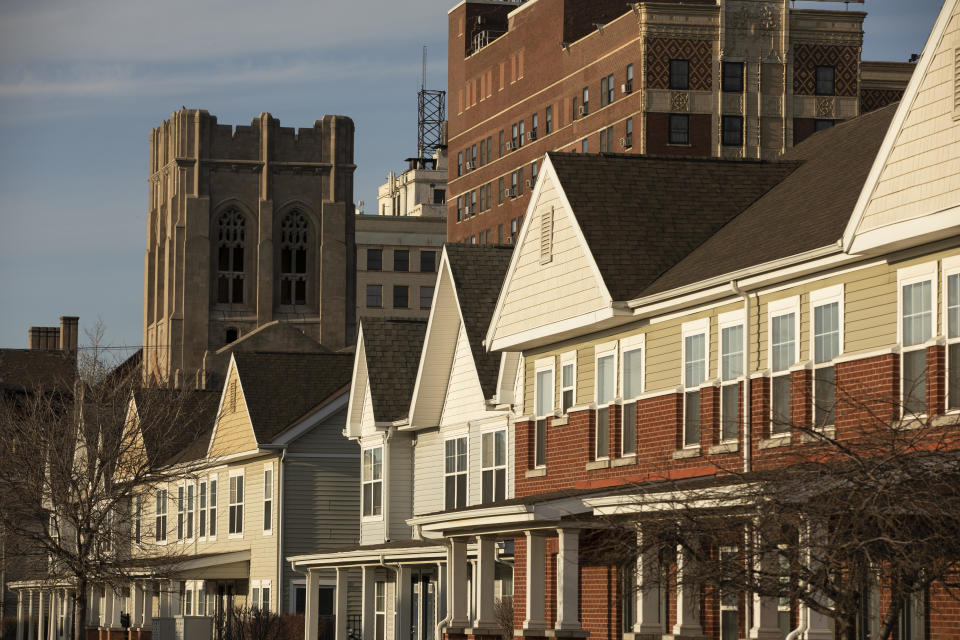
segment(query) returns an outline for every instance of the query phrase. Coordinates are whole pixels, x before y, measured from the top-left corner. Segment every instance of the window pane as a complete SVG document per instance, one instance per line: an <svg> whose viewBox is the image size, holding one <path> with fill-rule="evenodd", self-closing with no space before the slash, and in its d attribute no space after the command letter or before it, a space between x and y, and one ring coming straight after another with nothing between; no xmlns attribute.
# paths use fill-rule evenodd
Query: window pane
<svg viewBox="0 0 960 640"><path fill-rule="evenodd" d="M445 508L450 509L455 508L456 500L456 476L451 475L445 478Z"/></svg>
<svg viewBox="0 0 960 640"><path fill-rule="evenodd" d="M598 395L597 402L602 404L610 402L614 398L615 378L614 355L600 357L597 361L597 368L598 382L597 393Z"/></svg>
<svg viewBox="0 0 960 640"><path fill-rule="evenodd" d="M641 386L642 374L641 368L642 358L642 351L638 349L629 351L624 354L624 377L623 381L624 391L624 399L630 399L636 397L642 392Z"/></svg>
<svg viewBox="0 0 960 640"><path fill-rule="evenodd" d="M815 426L833 425L834 421L834 367L830 366L814 370L814 379Z"/></svg>
<svg viewBox="0 0 960 640"><path fill-rule="evenodd" d="M623 406L622 446L622 451L625 456L636 452L636 403L631 403Z"/></svg>
<svg viewBox="0 0 960 640"><path fill-rule="evenodd" d="M741 324L737 326L724 328L721 334L722 351L721 374L723 380L730 380L735 379L743 375L743 328Z"/></svg>
<svg viewBox="0 0 960 640"><path fill-rule="evenodd" d="M772 383L772 413L773 417L772 432L775 434L788 433L790 428L790 375L782 375L773 378Z"/></svg>
<svg viewBox="0 0 960 640"><path fill-rule="evenodd" d="M552 386L553 370L546 370L544 371L538 371L536 375L537 388L536 409L537 416L543 416L552 412L553 402L553 393Z"/></svg>
<svg viewBox="0 0 960 640"><path fill-rule="evenodd" d="M955 409L960 408L960 342L948 345L948 409Z"/></svg>
<svg viewBox="0 0 960 640"><path fill-rule="evenodd" d="M564 364L562 370L562 387L569 387L573 385L574 364Z"/></svg>
<svg viewBox="0 0 960 640"><path fill-rule="evenodd" d="M506 431L499 431L495 433L495 449L494 462L496 466L506 465Z"/></svg>
<svg viewBox="0 0 960 640"><path fill-rule="evenodd" d="M699 390L689 392L685 393L684 443L684 446L691 446L698 445L700 440L700 394Z"/></svg>
<svg viewBox="0 0 960 640"><path fill-rule="evenodd" d="M684 379L686 387L694 387L700 385L706 378L705 345L705 337L704 333L685 337L685 375Z"/></svg>
<svg viewBox="0 0 960 640"><path fill-rule="evenodd" d="M926 349L920 349L911 351L902 354L903 366L903 400L905 413L922 414L926 412Z"/></svg>
<svg viewBox="0 0 960 640"><path fill-rule="evenodd" d="M953 338L960 337L960 274L949 275L947 282L947 334L948 338Z"/></svg>
<svg viewBox="0 0 960 640"><path fill-rule="evenodd" d="M573 401L574 393L573 389L568 389L563 392L563 408L562 406L563 413L567 413L574 403Z"/></svg>
<svg viewBox="0 0 960 640"><path fill-rule="evenodd" d="M795 313L772 317L772 365L774 371L782 371L792 366L795 362L796 351L795 346Z"/></svg>
<svg viewBox="0 0 960 640"><path fill-rule="evenodd" d="M505 499L506 477L506 469L501 468L495 471L495 485L494 500L500 501Z"/></svg>
<svg viewBox="0 0 960 640"><path fill-rule="evenodd" d="M609 457L609 407L604 407L597 410L596 437L596 458L602 458Z"/></svg>
<svg viewBox="0 0 960 640"><path fill-rule="evenodd" d="M721 613L721 640L737 640L739 636L739 620L738 611L734 609L732 610L723 610Z"/></svg>
<svg viewBox="0 0 960 640"><path fill-rule="evenodd" d="M546 420L536 420L535 447L535 466L541 466L545 464L545 452L546 448L545 444L546 428Z"/></svg>
<svg viewBox="0 0 960 640"><path fill-rule="evenodd" d="M902 291L902 323L903 346L912 346L924 343L930 339L932 331L931 325L932 315L931 309L932 301L931 281L930 280L903 286Z"/></svg>
<svg viewBox="0 0 960 640"><path fill-rule="evenodd" d="M493 460L494 456L493 447L493 433L485 433L482 437L482 467L489 467L493 466Z"/></svg>
<svg viewBox="0 0 960 640"><path fill-rule="evenodd" d="M736 440L738 436L738 418L739 384L735 383L726 385L721 388L721 439L726 441L731 440Z"/></svg>
<svg viewBox="0 0 960 640"><path fill-rule="evenodd" d="M814 350L816 363L829 362L839 354L839 304L836 302L825 305L814 307Z"/></svg>
<svg viewBox="0 0 960 640"><path fill-rule="evenodd" d="M493 501L494 489L494 473L492 469L487 469L482 472L482 495L481 499L483 503L487 503Z"/></svg>
<svg viewBox="0 0 960 640"><path fill-rule="evenodd" d="M373 515L381 515L382 495L382 482L376 482L372 484L373 490L373 509L372 511Z"/></svg>

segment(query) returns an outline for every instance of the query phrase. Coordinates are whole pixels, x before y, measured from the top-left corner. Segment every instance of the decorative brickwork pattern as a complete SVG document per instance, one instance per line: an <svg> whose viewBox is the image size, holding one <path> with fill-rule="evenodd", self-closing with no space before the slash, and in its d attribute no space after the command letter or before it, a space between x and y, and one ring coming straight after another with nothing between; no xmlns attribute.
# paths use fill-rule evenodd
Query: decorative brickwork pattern
<svg viewBox="0 0 960 640"><path fill-rule="evenodd" d="M861 114L865 114L898 101L902 99L903 94L903 90L875 89L862 89L860 93L860 110Z"/></svg>
<svg viewBox="0 0 960 640"><path fill-rule="evenodd" d="M857 47L850 46L830 45L796 44L794 48L794 95L816 95L816 65L829 65L835 67L835 96L856 97L858 93L858 78L859 52Z"/></svg>
<svg viewBox="0 0 960 640"><path fill-rule="evenodd" d="M690 40L655 38L648 38L646 42L646 69L647 87L651 89L669 89L670 59L689 59L689 91L710 91L712 87L712 43L704 40Z"/></svg>

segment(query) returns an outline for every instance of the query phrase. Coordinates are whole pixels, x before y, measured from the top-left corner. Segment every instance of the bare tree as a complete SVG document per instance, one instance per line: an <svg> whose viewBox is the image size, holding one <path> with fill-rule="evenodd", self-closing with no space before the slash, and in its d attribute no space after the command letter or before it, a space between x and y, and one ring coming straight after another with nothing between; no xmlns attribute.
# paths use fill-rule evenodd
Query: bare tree
<svg viewBox="0 0 960 640"><path fill-rule="evenodd" d="M641 590L688 582L715 594L752 594L802 605L833 620L839 637L853 640L862 633L869 606L863 595L872 589L881 594L875 625L869 629L869 637L879 640L890 638L905 608L933 587L956 597L960 576L960 419L956 416L915 415L879 390L847 392L836 386L836 426L816 428L806 420L788 424L789 445L764 449L747 472L739 460L713 477L632 485L606 511L605 526L621 532L602 536L609 551L627 566L636 566L634 559L642 554L663 559L663 570L633 580ZM681 549L693 560L678 572L675 556ZM816 415L833 416L824 410Z"/></svg>
<svg viewBox="0 0 960 640"><path fill-rule="evenodd" d="M212 416L198 409L195 397L199 392L143 389L138 358L119 363L110 361L102 324L87 332L91 345L81 350L75 376L32 387L28 392L4 395L0 409L0 527L21 544L20 552L31 557L41 585L69 587L73 600L74 637L80 639L85 628L89 587L99 584L121 590L133 576L147 571L158 578L173 570L180 559L174 545L155 545L152 523L142 522L142 507L158 486L194 473L194 463L177 460L191 444L201 441L212 426Z"/></svg>

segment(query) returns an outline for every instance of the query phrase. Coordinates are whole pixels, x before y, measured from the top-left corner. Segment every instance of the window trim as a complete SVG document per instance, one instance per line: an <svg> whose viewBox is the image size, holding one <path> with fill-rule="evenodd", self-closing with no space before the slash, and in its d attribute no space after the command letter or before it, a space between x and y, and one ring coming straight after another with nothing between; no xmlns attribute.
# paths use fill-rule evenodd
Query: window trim
<svg viewBox="0 0 960 640"><path fill-rule="evenodd" d="M232 502L229 493L229 481L236 477L244 478L245 476L245 469L241 468L239 469L232 469L229 471L228 488L228 539L242 539L244 535L246 510L244 509L246 494L246 486L245 479L243 481L242 496L242 500L236 503ZM239 530L234 532L230 532L230 511L237 505L241 506L240 513L240 517Z"/></svg>
<svg viewBox="0 0 960 640"><path fill-rule="evenodd" d="M486 430L480 433L480 448L481 492L479 504L492 504L496 502L496 471L502 468L504 470L503 491L504 499L509 499L509 462L510 458L509 445L509 433L506 426L500 425L495 428ZM493 500L489 503L484 502L483 497L483 476L486 471L491 471L493 474ZM493 438L493 465L488 467L484 467L483 462L483 440L487 437ZM502 465L496 465L496 435L503 432L504 444L504 461Z"/></svg>
<svg viewBox="0 0 960 640"><path fill-rule="evenodd" d="M383 521L384 484L383 471L383 462L386 455L386 448L383 442L379 442L376 444L362 447L360 459L361 465L361 484L360 509L362 522L370 522ZM373 451L377 449L381 449L381 473L379 478L372 478L366 481L363 477L363 472L364 458L367 451ZM366 485L380 483L381 487L380 496L380 514L373 514L374 506L371 500L371 514L367 515L364 514L364 490ZM373 463L371 463L371 476L373 473ZM371 489L371 497L373 494L373 489Z"/></svg>
<svg viewBox="0 0 960 640"><path fill-rule="evenodd" d="M444 505L445 510L455 509L470 506L470 445L468 433L457 430L457 432L451 432L445 435L443 442L443 453ZM446 467L446 447L448 442L461 440L465 440L465 455L466 461L464 471L447 472ZM456 499L453 507L448 507L446 503L446 482L448 477L455 477L461 475L465 476L464 505L460 506L456 506Z"/></svg>
<svg viewBox="0 0 960 640"><path fill-rule="evenodd" d="M263 475L263 492L262 509L263 523L266 524L266 512L268 502L270 506L270 525L269 529L263 528L263 535L266 536L272 535L274 526L273 525L276 513L273 507L274 499L273 495L275 487L275 475L273 461L264 464ZM270 478L270 496L267 495L267 478L268 474Z"/></svg>
<svg viewBox="0 0 960 640"><path fill-rule="evenodd" d="M667 146L691 146L690 139L690 119L689 114L682 114L670 113L668 116ZM686 142L673 142L672 139L673 130L672 123L675 118L684 119L686 123Z"/></svg>
<svg viewBox="0 0 960 640"><path fill-rule="evenodd" d="M904 393L904 353L926 350L929 341L907 347L903 343L903 287L926 281L931 281L931 293L930 334L932 340L937 337L937 325L938 281L939 271L937 262L933 261L902 268L897 271L897 343L900 348L900 365L898 373L899 378L898 382L900 403L900 411L902 417L907 415ZM921 418L926 417L929 412L925 410L915 417Z"/></svg>
<svg viewBox="0 0 960 640"><path fill-rule="evenodd" d="M738 412L737 417L738 437L730 439L723 438L723 387L728 386L737 386L738 404L741 395L746 390L747 368L746 322L744 311L742 309L719 314L717 319L718 363L717 376L720 382L719 395L719 409L717 442L724 444L739 442L739 429L742 424L742 415ZM735 378L727 379L723 378L723 330L740 326L744 343L741 348L741 375Z"/></svg>
<svg viewBox="0 0 960 640"><path fill-rule="evenodd" d="M539 469L546 468L546 454L547 450L546 433L546 420L554 416L556 411L556 382L555 357L540 358L534 362L533 399L534 429L533 469ZM546 371L552 372L546 378L550 383L551 387L548 396L550 400L550 406L547 413L542 414L538 413L539 382L539 374ZM544 457L542 464L537 464L537 452L539 448L537 441L537 423L544 420L544 441L543 445Z"/></svg>
<svg viewBox="0 0 960 640"><path fill-rule="evenodd" d="M948 286L950 277L957 276L960 280L960 256L950 256L941 259L942 306L941 332L945 341L945 349L944 360L945 364L944 381L944 413L960 413L960 408L950 409L950 374L951 370L950 353L950 345L960 343L960 333L956 336L951 338L949 334L949 317L948 310L949 296ZM956 363L954 366L960 367L960 363Z"/></svg>
<svg viewBox="0 0 960 640"><path fill-rule="evenodd" d="M668 63L668 89L674 91L690 91L690 59L686 58L671 58ZM686 86L674 86L672 69L674 62L681 62L686 63Z"/></svg>
<svg viewBox="0 0 960 640"><path fill-rule="evenodd" d="M593 460L608 460L611 456L611 446L609 434L610 425L609 414L609 408L617 404L619 387L618 372L618 343L614 341L594 346L594 400L597 418L595 422ZM600 374L599 362L601 358L613 357L613 386L610 399L604 402L600 400L599 394ZM598 445L601 424L599 417L601 409L608 409L606 422L604 426L607 432L607 451L605 455L599 455Z"/></svg>
<svg viewBox="0 0 960 640"><path fill-rule="evenodd" d="M811 416L813 420L813 427L817 429L816 418L816 390L817 370L831 367L835 367L833 360L827 362L817 363L815 338L816 334L816 316L815 311L819 307L837 303L838 307L838 351L836 358L844 355L844 334L845 330L844 311L844 301L845 295L844 282L833 286L812 291L809 295L809 334L808 338L809 344L809 357L812 372L810 393L811 397Z"/></svg>
<svg viewBox="0 0 960 640"><path fill-rule="evenodd" d="M273 603L274 590L272 588L272 582L269 578L264 580L250 580L250 594L251 610L255 608L263 610L267 612L274 612ZM268 596L264 607L264 600L262 596L264 588L268 590ZM255 603L253 594L254 590L258 591L260 596Z"/></svg>
<svg viewBox="0 0 960 640"><path fill-rule="evenodd" d="M721 93L744 93L745 81L744 79L746 66L743 60L725 59L721 61ZM733 89L727 88L726 83L727 76L726 69L727 65L738 65L740 71L738 75L739 79L739 89Z"/></svg>
<svg viewBox="0 0 960 640"><path fill-rule="evenodd" d="M721 119L721 146L738 148L743 146L745 137L744 133L744 119L742 115L730 114L722 114ZM728 131L733 131L732 129L728 129L727 125L728 121L732 121L736 120L738 125L736 131L739 139L735 142L728 142L727 137Z"/></svg>
<svg viewBox="0 0 960 640"><path fill-rule="evenodd" d="M624 422L626 414L625 407L629 404L636 404L640 396L646 392L646 357L645 334L638 334L620 340L619 349L619 377L618 394L621 399L620 449L619 454L622 458L637 455L636 428L634 434L634 451L628 453L624 449L624 439L623 434L625 430ZM638 350L641 352L640 373L640 394L628 398L624 387L625 379L625 369L626 355Z"/></svg>
<svg viewBox="0 0 960 640"><path fill-rule="evenodd" d="M207 513L207 541L216 541L219 527L217 522L218 512L218 502L217 495L219 488L219 478L217 472L207 476Z"/></svg>
<svg viewBox="0 0 960 640"><path fill-rule="evenodd" d="M815 65L814 70L814 91L816 96L836 96L836 65ZM831 92L820 92L818 72L821 68L831 70L833 75L831 81Z"/></svg>
<svg viewBox="0 0 960 640"><path fill-rule="evenodd" d="M800 351L801 335L800 296L796 295L769 302L767 306L767 344L768 366L770 373L769 406L769 414L768 418L770 427L769 438L790 437L790 428L783 432L774 432L774 405L773 401L774 389L774 379L786 375L789 381L791 374L791 369L800 362L801 355ZM791 314L794 313L794 351L793 362L784 369L775 371L773 364L773 322L774 318ZM794 402L791 388L790 405Z"/></svg>
<svg viewBox="0 0 960 640"><path fill-rule="evenodd" d="M154 541L158 544L167 544L168 538L167 533L169 528L168 524L169 520L169 491L168 487L158 488L155 492L155 504L162 505L162 512L158 512L155 506L154 511Z"/></svg>
<svg viewBox="0 0 960 640"><path fill-rule="evenodd" d="M562 415L567 415L569 410L564 411L564 393L568 390L572 391L572 401L570 407L571 408L577 405L577 352L574 350L561 354L560 359L560 371L559 375L560 387L560 409ZM563 371L566 366L572 366L572 382L570 386L563 385Z"/></svg>
<svg viewBox="0 0 960 640"><path fill-rule="evenodd" d="M700 439L695 443L686 443L686 425L687 417L686 394L694 392L700 394L700 389L706 381L710 379L710 341L711 335L710 316L701 319L683 323L681 329L681 384L684 396L682 422L682 449L699 449L703 435L702 430L702 424L699 435ZM686 357L687 353L686 338L704 334L704 361L705 365L704 380L693 386L689 386L686 379Z"/></svg>

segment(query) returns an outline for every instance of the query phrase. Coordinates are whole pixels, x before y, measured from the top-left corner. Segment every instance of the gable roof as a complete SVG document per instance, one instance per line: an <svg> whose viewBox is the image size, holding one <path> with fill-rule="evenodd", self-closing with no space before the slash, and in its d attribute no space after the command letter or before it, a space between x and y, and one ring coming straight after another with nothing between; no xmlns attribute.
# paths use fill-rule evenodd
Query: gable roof
<svg viewBox="0 0 960 640"><path fill-rule="evenodd" d="M242 386L248 412L258 443L263 444L270 442L298 419L302 417L336 393L344 390L350 382L353 357L349 354L325 353L297 353L237 352L233 357Z"/></svg>
<svg viewBox="0 0 960 640"><path fill-rule="evenodd" d="M44 390L72 391L74 380L76 376L76 355L58 350L0 349L0 391L11 393L27 393Z"/></svg>
<svg viewBox="0 0 960 640"><path fill-rule="evenodd" d="M613 299L623 301L633 299L656 279L729 221L797 168L797 163L788 161L768 162L736 160L668 158L620 154L583 154L550 152L548 156L603 279Z"/></svg>
<svg viewBox="0 0 960 640"><path fill-rule="evenodd" d="M800 163L798 168L756 202L724 226L643 291L641 295L650 295L782 258L838 244L896 108L895 103L812 136L782 156L783 161Z"/></svg>
<svg viewBox="0 0 960 640"><path fill-rule="evenodd" d="M487 246L456 244L446 244L445 249L447 254L465 329L484 397L488 399L496 395L501 354L487 352L483 344L511 258L513 247L505 246Z"/></svg>
<svg viewBox="0 0 960 640"><path fill-rule="evenodd" d="M410 319L362 318L361 327L369 386L375 419L379 422L392 422L407 418L427 326L426 320Z"/></svg>
<svg viewBox="0 0 960 640"><path fill-rule="evenodd" d="M192 390L188 391L150 388L140 388L133 392L140 422L140 431L148 462L152 466L159 466L194 461L204 457L214 425L219 402L220 392L214 391Z"/></svg>

